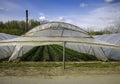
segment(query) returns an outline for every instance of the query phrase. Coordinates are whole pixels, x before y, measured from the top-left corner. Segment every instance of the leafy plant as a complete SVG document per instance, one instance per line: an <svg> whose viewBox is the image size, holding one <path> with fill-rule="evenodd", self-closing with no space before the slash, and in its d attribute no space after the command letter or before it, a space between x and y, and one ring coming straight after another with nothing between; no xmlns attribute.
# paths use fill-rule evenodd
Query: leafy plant
<svg viewBox="0 0 120 84"><path fill-rule="evenodd" d="M22 62L23 61L62 61L63 57L62 58L63 52L63 47L58 45L48 45L46 46L41 46L35 47L29 51L20 58ZM68 48L66 48L65 60L68 61L93 61L98 59L95 57L95 56L82 53L78 52Z"/></svg>

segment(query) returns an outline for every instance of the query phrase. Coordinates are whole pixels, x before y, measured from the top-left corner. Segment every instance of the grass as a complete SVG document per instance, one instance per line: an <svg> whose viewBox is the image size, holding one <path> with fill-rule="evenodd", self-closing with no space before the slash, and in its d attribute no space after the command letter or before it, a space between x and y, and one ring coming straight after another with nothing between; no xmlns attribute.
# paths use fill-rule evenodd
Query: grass
<svg viewBox="0 0 120 84"><path fill-rule="evenodd" d="M10 62L1 62L0 64L0 68L5 68L20 67L62 67L62 62L22 62L18 63ZM94 62L66 62L66 67L81 67L96 68L111 68L120 67L120 62L101 62L97 61L99 62L96 61Z"/></svg>
<svg viewBox="0 0 120 84"><path fill-rule="evenodd" d="M66 68L64 71L62 65L63 65L62 62L23 62L17 63L9 62L11 63L7 62L1 62L0 65L0 77L9 76L37 76L43 77L56 76L70 75L71 76L76 75L74 76L79 75L106 75L115 74L119 75L120 73L120 62L102 62L96 61L98 62L94 61L96 62L66 62Z"/></svg>
<svg viewBox="0 0 120 84"><path fill-rule="evenodd" d="M4 68L8 67L6 68L12 67L10 68L15 67L57 67L62 66L62 63L56 63L42 62L22 62L18 63L10 62L12 63L6 62L2 62L4 63L0 63L0 68Z"/></svg>
<svg viewBox="0 0 120 84"><path fill-rule="evenodd" d="M82 67L95 68L109 68L120 67L120 62L83 62L79 63L69 63L67 64L73 67Z"/></svg>

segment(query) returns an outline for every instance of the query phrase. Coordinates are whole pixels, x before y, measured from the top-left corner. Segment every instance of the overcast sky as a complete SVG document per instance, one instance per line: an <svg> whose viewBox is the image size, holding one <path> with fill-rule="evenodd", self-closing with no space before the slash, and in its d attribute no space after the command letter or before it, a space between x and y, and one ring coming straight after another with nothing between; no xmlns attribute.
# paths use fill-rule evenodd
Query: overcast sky
<svg viewBox="0 0 120 84"><path fill-rule="evenodd" d="M4 21L5 22L9 20L25 20L25 10L28 9L29 11L29 19L41 20L56 21L61 21L73 24L79 26L84 29L90 28L96 30L100 30L104 28L109 26L113 26L119 23L120 23L120 0L0 0L0 21Z"/></svg>

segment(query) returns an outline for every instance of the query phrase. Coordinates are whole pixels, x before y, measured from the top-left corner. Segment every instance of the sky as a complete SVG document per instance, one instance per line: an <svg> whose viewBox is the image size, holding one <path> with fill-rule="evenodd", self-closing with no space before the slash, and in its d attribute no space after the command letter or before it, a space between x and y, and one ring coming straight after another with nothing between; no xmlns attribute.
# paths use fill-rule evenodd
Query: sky
<svg viewBox="0 0 120 84"><path fill-rule="evenodd" d="M32 19L40 21L45 21L43 20L52 21L58 21L70 23L78 26L84 29L92 29L98 31L96 30L101 30L107 27L114 26L118 24L120 24L120 0L0 0L0 21L7 22L5 21L16 20L25 20L25 10L27 9L29 12L29 19Z"/></svg>

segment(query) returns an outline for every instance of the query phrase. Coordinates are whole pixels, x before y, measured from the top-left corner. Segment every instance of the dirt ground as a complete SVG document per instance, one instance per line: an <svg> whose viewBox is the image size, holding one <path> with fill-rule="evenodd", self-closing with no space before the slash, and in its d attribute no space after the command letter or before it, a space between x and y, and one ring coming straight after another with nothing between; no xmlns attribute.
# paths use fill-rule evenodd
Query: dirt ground
<svg viewBox="0 0 120 84"><path fill-rule="evenodd" d="M95 68L79 67L67 67L64 71L62 67L28 67L30 68L26 67L28 68L10 68L6 69L2 68L0 70L0 84L120 84L120 69L119 67L115 68Z"/></svg>
<svg viewBox="0 0 120 84"><path fill-rule="evenodd" d="M0 77L0 84L120 84L120 75L114 75L110 74L112 75L86 75L72 76L73 75L69 76L54 76L43 78L42 78L39 76L30 76L16 77L14 76L10 77L8 76L4 77Z"/></svg>

